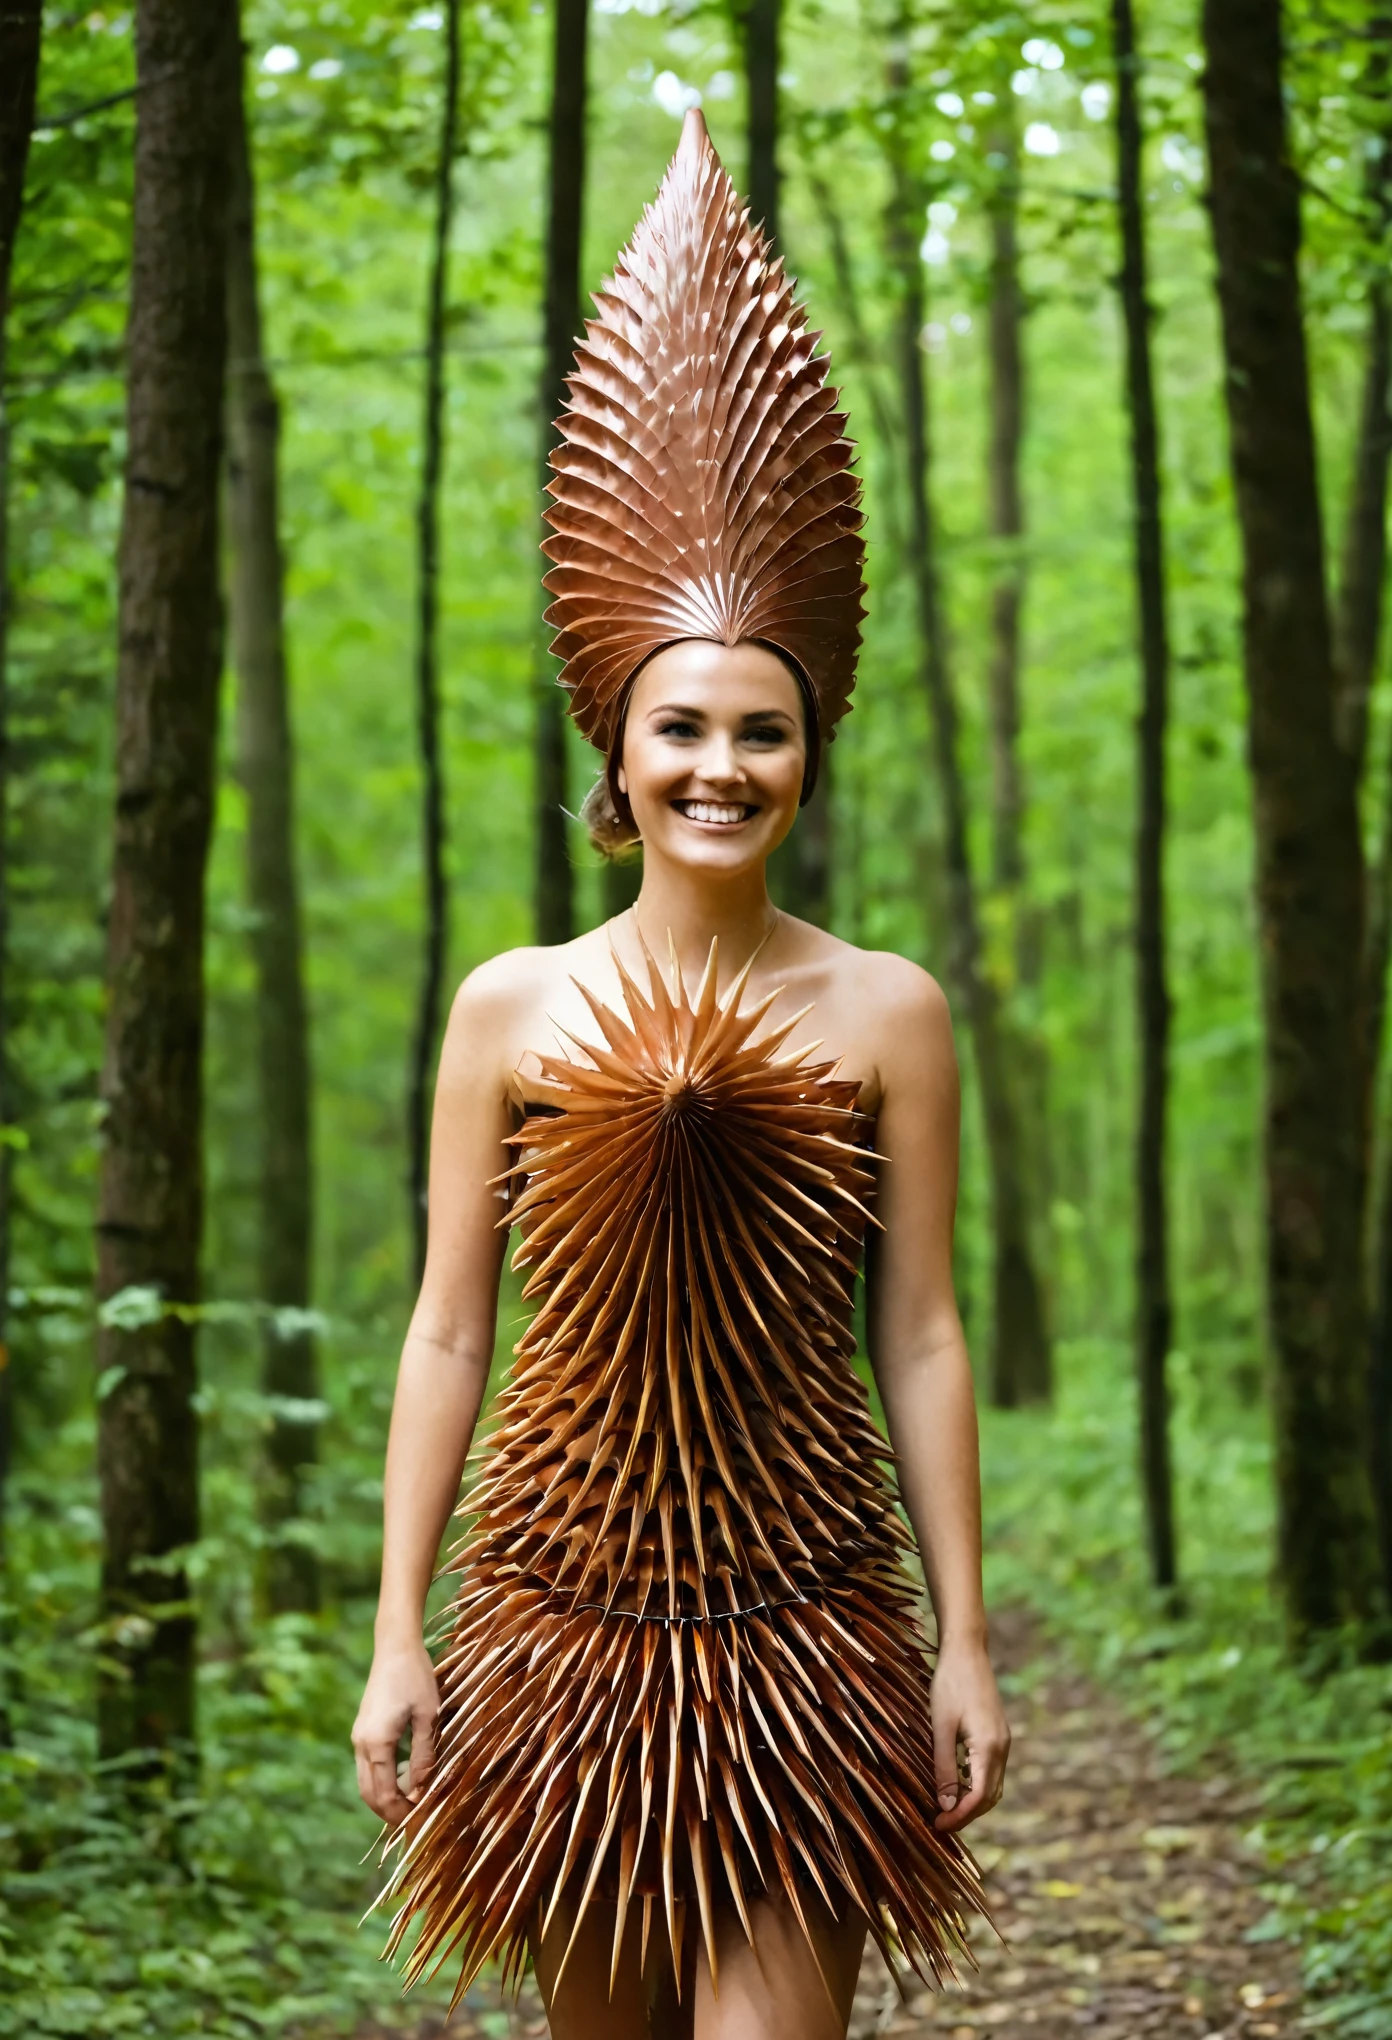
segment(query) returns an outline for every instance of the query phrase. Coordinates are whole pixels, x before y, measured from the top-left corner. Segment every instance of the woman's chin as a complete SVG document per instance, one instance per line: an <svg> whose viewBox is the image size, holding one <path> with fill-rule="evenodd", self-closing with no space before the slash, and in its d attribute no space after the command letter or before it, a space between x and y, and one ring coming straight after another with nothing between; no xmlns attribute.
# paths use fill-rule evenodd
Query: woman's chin
<svg viewBox="0 0 1392 2040"><path fill-rule="evenodd" d="M767 832L745 824L726 828L697 824L682 824L645 837L645 841L673 864L724 873L752 868L767 859L770 849Z"/></svg>

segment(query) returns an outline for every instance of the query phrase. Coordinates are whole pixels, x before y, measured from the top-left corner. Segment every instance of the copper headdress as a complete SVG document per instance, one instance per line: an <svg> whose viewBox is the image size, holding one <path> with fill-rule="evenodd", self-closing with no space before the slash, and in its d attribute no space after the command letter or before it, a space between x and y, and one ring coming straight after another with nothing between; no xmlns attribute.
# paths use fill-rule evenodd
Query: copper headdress
<svg viewBox="0 0 1392 2040"><path fill-rule="evenodd" d="M619 729L630 680L650 653L681 639L763 642L794 664L816 708L817 737L826 738L847 706L861 634L864 548L852 446L804 307L718 160L700 113L692 110L664 181L596 300L599 316L587 322L551 462L547 588L555 598L547 612L571 712L586 738L608 752Z"/></svg>

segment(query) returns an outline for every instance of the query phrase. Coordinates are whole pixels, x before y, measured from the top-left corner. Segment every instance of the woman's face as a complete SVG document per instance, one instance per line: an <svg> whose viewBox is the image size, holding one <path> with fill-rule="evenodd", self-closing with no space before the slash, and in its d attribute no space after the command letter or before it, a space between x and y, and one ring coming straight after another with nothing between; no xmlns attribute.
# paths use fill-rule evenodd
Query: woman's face
<svg viewBox="0 0 1392 2040"><path fill-rule="evenodd" d="M806 758L802 692L790 671L773 652L749 642L732 647L691 639L666 647L647 662L636 679L627 714L618 784L627 797L648 856L654 854L730 875L766 858L791 829L800 801Z"/></svg>

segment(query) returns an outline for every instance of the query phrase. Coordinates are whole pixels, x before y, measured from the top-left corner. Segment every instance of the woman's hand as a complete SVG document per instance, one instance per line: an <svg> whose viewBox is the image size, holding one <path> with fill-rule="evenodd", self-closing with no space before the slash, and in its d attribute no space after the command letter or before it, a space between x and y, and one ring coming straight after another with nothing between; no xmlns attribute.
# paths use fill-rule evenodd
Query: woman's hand
<svg viewBox="0 0 1392 2040"><path fill-rule="evenodd" d="M1001 1797L1011 1738L985 1642L954 1642L950 1639L940 1646L932 1683L932 1715L937 1793L941 1810L934 1824L940 1833L956 1832L994 1806ZM959 1779L957 1754L959 1743L965 1750L969 1779L965 1791Z"/></svg>
<svg viewBox="0 0 1392 2040"><path fill-rule="evenodd" d="M406 1819L429 1777L434 1761L434 1733L440 1707L434 1666L422 1640L413 1645L377 1649L352 1734L359 1794L368 1806L393 1830ZM404 1792L398 1780L397 1752L401 1737L409 1727L411 1737L409 1771Z"/></svg>

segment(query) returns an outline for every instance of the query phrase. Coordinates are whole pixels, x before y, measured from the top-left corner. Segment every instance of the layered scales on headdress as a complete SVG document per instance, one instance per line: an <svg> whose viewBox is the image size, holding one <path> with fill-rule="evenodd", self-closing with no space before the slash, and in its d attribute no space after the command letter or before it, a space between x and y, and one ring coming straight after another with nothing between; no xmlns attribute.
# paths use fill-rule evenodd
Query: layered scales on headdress
<svg viewBox="0 0 1392 2040"><path fill-rule="evenodd" d="M394 1949L417 1924L407 1977L455 1955L461 1993L490 1958L520 1968L530 1935L605 1910L616 1971L627 1935L645 1967L667 1944L678 1979L700 1933L714 1971L722 1911L753 1933L752 1909L766 1893L804 1917L813 1901L864 1912L876 1937L935 1975L951 1968L982 1895L977 1868L958 1838L937 1833L928 1657L903 1556L907 1539L854 1357L853 1297L874 1177L855 1085L786 1040L800 1016L769 1027L770 997L744 1007L742 978L718 1001L714 951L696 995L652 965L646 990L620 969L621 1011L585 992L600 1039L543 1059L542 1099L516 1135L518 1255L534 1307L462 1515L433 1776L396 1842ZM858 631L861 550L847 442L801 319L692 115L672 169L591 325L558 462L554 588L577 721L605 743L633 668L655 646L686 635L765 639L799 662L827 727L845 707Z"/></svg>
<svg viewBox="0 0 1392 2040"><path fill-rule="evenodd" d="M691 111L663 184L597 299L598 317L587 322L552 463L547 616L575 721L589 740L608 752L636 669L653 651L683 638L764 642L790 659L808 683L823 740L847 708L861 636L864 550L853 449L805 312L715 154L699 112Z"/></svg>

